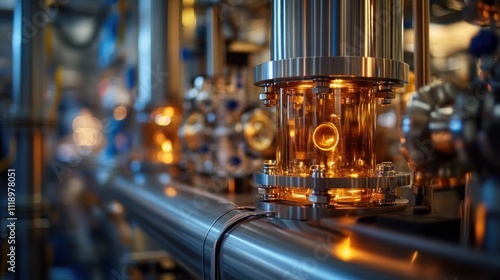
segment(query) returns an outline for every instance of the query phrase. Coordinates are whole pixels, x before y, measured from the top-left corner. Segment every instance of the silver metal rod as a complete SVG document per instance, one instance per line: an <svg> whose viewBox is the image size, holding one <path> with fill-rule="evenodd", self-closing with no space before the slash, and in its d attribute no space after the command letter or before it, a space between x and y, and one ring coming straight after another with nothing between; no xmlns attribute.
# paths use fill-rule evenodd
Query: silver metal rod
<svg viewBox="0 0 500 280"><path fill-rule="evenodd" d="M217 77L223 75L224 55L224 47L222 34L221 30L221 26L218 13L219 12L219 8L215 3L207 8L206 14L207 18L206 51L207 75L210 77Z"/></svg>
<svg viewBox="0 0 500 280"><path fill-rule="evenodd" d="M429 0L413 0L413 14L414 36L414 60L415 82L415 87L417 89L431 82L430 69L429 33L430 13L430 7Z"/></svg>
<svg viewBox="0 0 500 280"><path fill-rule="evenodd" d="M49 107L45 99L45 58L44 29L50 16L47 12L44 1L30 0L17 0L14 10L12 41L13 83L13 101L12 108L7 117L6 127L15 144L14 157L11 168L15 170L15 195L16 199L15 212L16 243L11 245L15 246L16 272L15 279L49 279L49 263L47 250L48 242L47 221L44 216L45 205L42 200L42 189L44 185L45 150L44 140L48 123L48 114L45 110Z"/></svg>
<svg viewBox="0 0 500 280"><path fill-rule="evenodd" d="M42 106L45 87L44 80L44 28L46 23L44 16L48 16L41 6L44 2L32 0L22 1L18 0L15 7L14 15L12 41L13 85L13 105L14 117L18 119L27 119L41 121L44 117L44 112L45 106Z"/></svg>
<svg viewBox="0 0 500 280"><path fill-rule="evenodd" d="M168 65L175 66L175 71L169 71L168 76L169 80L167 90L168 88L168 94L167 99L169 103L174 103L181 104L184 94L184 65L180 55L182 46L182 27L181 23L182 5L182 0L168 0L168 13L167 18L168 24L167 28L168 32Z"/></svg>
<svg viewBox="0 0 500 280"><path fill-rule="evenodd" d="M167 42L168 38L167 29L167 1L143 0L145 1L138 1L139 8L138 47L138 96L135 105L136 111L147 111L152 109L152 107L161 106L165 104L167 99L168 83L168 67Z"/></svg>

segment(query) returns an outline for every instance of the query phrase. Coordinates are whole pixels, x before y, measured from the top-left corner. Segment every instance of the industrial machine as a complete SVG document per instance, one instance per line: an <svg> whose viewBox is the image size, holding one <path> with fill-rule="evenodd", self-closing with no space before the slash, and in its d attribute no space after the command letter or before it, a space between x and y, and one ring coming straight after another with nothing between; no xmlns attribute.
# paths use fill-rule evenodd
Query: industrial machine
<svg viewBox="0 0 500 280"><path fill-rule="evenodd" d="M498 232L495 220L496 195L475 200L476 220L470 221L470 216L450 217L436 213L419 201L417 206L408 205L408 200L395 194L397 189L410 184L411 174L396 170L391 162L377 162L375 155L375 107L388 105L409 78L409 67L403 62L402 39L402 2L397 0L377 1L319 1L275 0L272 5L271 60L255 67L255 84L264 88L260 98L265 105L276 108L276 158L265 162L261 171L253 174L258 194L253 206L239 206L220 196L213 195L210 185L192 188L171 177L167 180L159 174L148 174L147 181L121 175L110 183L110 189L142 227L194 277L206 279L456 279L496 279L500 274L500 256L494 246ZM406 140L405 145L411 157L419 146L412 137L423 131L427 133L450 131L455 137L455 143L460 143L463 119L455 117L448 120L430 109L437 109L421 100L443 100L458 92L452 87L445 87L446 92L424 89L429 94L416 94L403 123ZM435 165L428 165L416 163L416 192L432 178ZM461 227L468 223L474 224L482 246L462 242ZM431 81L421 78L426 63L419 63L415 73L420 87ZM489 174L482 188L489 194L497 189ZM425 24L426 1L415 3L424 17L415 32ZM440 146L425 155L434 158L445 148ZM466 119L476 125L482 123L468 113ZM416 47L423 62L428 54ZM424 170L430 175L419 182ZM478 147L463 144L465 150ZM439 179L452 173L439 173ZM425 46L425 35L418 43ZM464 169L455 176L466 176ZM477 139L464 138L475 144ZM426 113L414 115L415 111Z"/></svg>
<svg viewBox="0 0 500 280"><path fill-rule="evenodd" d="M215 90L200 81L185 101L195 103L180 121L180 108L166 104L161 98L167 91L167 65L172 63L159 50L167 45L178 53L179 38L173 30L180 25L180 1L141 0L136 3L139 7L138 46L138 98L134 100L134 148L130 155L103 162L98 159L84 167L92 174L99 198L113 207L113 220L123 213L189 274L189 278L206 279L500 279L500 196L498 134L499 120L498 8L500 4L497 0L472 0L462 4L466 21L484 27L470 43L470 52L477 60L478 76L467 88L448 82L433 83L430 79L428 45L429 1L414 1L414 68L417 91L406 106L401 128L403 151L411 169L399 170L395 162L377 160L375 151L385 144L376 140L377 108L391 105L410 79L410 66L404 62L403 41L403 0L271 0L270 60L255 67L254 84L264 89L258 98L271 110L235 110L234 102L224 88ZM26 41L15 40L13 110L2 120L23 151L14 154L13 165L21 175L21 169L34 176L19 176L17 192L19 219L16 243L19 273L2 275L14 279L47 279L49 259L46 246L49 235L47 204L42 194L43 177L38 167L45 165L44 134L53 124L40 107L43 94L39 91L42 69L40 49L42 35ZM261 169L253 174L253 191L246 193L222 192L216 175L237 176L254 171L254 161L245 165L233 158L242 154L242 142L265 159ZM33 1L19 1L14 19L15 31L23 35L22 20L41 13L42 7ZM188 160L194 163L194 171L215 179L192 185L194 176L175 166ZM435 195L437 185L458 195L456 201L440 205ZM206 29L210 43L206 60L215 65L214 44L220 37L217 29ZM198 1L209 7L206 16L213 24L219 1ZM219 113L206 97L221 92ZM115 278L135 278L126 267L121 273L109 272ZM75 201L81 186L61 191ZM441 208L452 208L458 215L444 215ZM190 155L183 155L175 149L183 145ZM220 69L212 69L210 74L215 82ZM175 42L165 45L167 37ZM76 211L71 217L82 217ZM162 14L167 10L168 22ZM117 224L127 227L121 219ZM118 241L114 234L109 240Z"/></svg>
<svg viewBox="0 0 500 280"><path fill-rule="evenodd" d="M263 171L254 176L255 183L260 184L258 209L276 211L279 217L305 219L330 215L347 210L358 211L380 206L386 211L397 209L408 201L396 199L395 188L410 184L410 175L395 171L392 162L377 163L375 157L376 106L388 105L395 96L395 91L407 82L409 73L408 65L403 62L402 33L402 7L400 1L363 2L295 1L274 1L271 52L271 61L256 67L256 84L265 88L260 98L268 106L276 106L277 132L277 147L276 160L265 164Z"/></svg>

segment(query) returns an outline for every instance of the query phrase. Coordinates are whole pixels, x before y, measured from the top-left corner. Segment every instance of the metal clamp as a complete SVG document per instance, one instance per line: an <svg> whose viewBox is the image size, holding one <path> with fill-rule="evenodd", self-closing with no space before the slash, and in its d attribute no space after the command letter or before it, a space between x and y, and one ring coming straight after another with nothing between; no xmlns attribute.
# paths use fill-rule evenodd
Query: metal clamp
<svg viewBox="0 0 500 280"><path fill-rule="evenodd" d="M220 251L222 247L222 240L225 235L237 226L245 221L265 217L272 217L276 214L273 212L260 212L262 211L255 212L255 207L240 207L237 209L242 210L251 211L253 212L242 212L237 214L224 223L220 230L219 234L215 240L213 246L211 258L211 279L216 280L221 279L220 271Z"/></svg>

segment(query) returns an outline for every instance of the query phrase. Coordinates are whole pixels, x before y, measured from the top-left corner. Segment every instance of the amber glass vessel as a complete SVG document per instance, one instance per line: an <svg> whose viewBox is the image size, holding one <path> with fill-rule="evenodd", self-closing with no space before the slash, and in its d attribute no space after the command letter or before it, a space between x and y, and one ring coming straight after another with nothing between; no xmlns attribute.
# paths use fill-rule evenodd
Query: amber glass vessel
<svg viewBox="0 0 500 280"><path fill-rule="evenodd" d="M301 176L310 176L313 170L319 168L324 169L324 177L344 177L373 176L375 168L374 140L375 136L375 100L372 86L334 81L330 83L328 88L321 91L313 90L317 83L312 82L289 83L278 85L275 89L277 96L277 132L276 173L280 175Z"/></svg>

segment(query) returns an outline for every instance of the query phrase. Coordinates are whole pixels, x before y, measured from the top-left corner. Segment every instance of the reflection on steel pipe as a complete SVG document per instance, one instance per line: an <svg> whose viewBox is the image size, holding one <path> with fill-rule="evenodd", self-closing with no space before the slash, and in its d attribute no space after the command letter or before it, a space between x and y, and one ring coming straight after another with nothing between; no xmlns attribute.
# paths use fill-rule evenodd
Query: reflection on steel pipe
<svg viewBox="0 0 500 280"><path fill-rule="evenodd" d="M248 209L240 208L228 201L199 189L195 189L177 182L159 183L153 173L147 176L147 182L134 183L129 179L117 177L107 190L123 203L128 213L136 218L140 226L196 278L205 279L319 279L443 279L451 277L485 279L498 277L500 271L497 265L499 256L486 256L473 251L440 242L415 237L360 224L354 220L334 219L324 219L315 224L265 217L241 221L241 217L253 215ZM212 275L213 264L218 264L219 275ZM220 254L214 254L213 248L218 240ZM229 227L233 228L226 232L222 230Z"/></svg>

